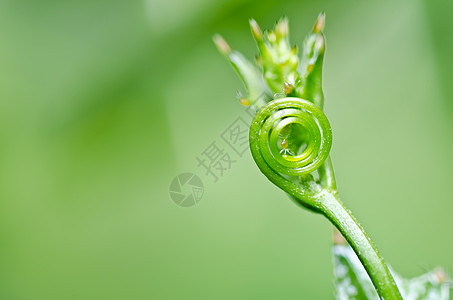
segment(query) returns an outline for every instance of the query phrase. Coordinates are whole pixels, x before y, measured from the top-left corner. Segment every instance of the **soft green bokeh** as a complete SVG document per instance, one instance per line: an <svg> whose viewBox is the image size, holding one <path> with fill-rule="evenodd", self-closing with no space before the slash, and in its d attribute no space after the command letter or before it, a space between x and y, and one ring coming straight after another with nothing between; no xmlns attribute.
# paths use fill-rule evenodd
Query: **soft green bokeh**
<svg viewBox="0 0 453 300"><path fill-rule="evenodd" d="M244 111L236 99L236 89L243 89L234 72L212 44L211 36L218 31L236 48L251 56L256 53L246 20L252 16L267 29L283 14L289 17L292 39L299 46L320 11L326 11L325 109L334 130L332 154L341 196L370 234L387 261L401 274L410 278L438 265L453 270L453 197L451 191L453 179L453 138L452 59L453 7L445 1L215 1L150 0L14 1L0 1L0 299L334 299L331 255L331 227L324 218L300 209L261 175L248 152L215 184L197 167L195 158ZM182 172L197 172L206 184L202 201L193 208L179 208L169 199L168 186L173 177Z"/></svg>

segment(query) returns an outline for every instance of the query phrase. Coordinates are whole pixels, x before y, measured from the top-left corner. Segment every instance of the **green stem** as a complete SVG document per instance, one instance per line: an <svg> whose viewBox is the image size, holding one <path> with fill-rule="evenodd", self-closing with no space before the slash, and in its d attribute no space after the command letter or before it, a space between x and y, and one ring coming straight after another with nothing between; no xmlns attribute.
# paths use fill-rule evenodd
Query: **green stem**
<svg viewBox="0 0 453 300"><path fill-rule="evenodd" d="M336 183L335 175L334 174L332 161L330 157L331 156L329 156L324 163L318 170L318 171L320 178L320 183L325 189L332 190L337 190Z"/></svg>
<svg viewBox="0 0 453 300"><path fill-rule="evenodd" d="M403 299L389 270L372 241L357 221L339 199L336 192L324 192L320 201L322 212L343 235L355 252L365 268L381 299Z"/></svg>

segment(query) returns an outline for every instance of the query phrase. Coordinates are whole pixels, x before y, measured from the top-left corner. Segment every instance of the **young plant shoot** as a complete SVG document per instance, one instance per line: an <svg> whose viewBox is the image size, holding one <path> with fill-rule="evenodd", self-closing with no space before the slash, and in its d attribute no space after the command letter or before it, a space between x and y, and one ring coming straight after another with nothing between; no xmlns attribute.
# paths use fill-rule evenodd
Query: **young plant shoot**
<svg viewBox="0 0 453 300"><path fill-rule="evenodd" d="M446 280L431 281L428 288L427 276L417 281L425 284L424 292L427 296L431 287L440 293L438 298L413 298L407 288L409 282L398 278L398 285L371 239L340 199L336 184L330 153L332 142L332 130L328 119L323 111L324 97L322 86L322 74L323 60L326 47L324 32L325 22L325 14L321 13L311 31L305 40L299 56L297 47L290 45L289 38L288 20L283 18L277 22L273 30L263 32L254 19L250 20L251 31L259 51L255 65L245 58L240 52L234 51L220 35L214 36L214 41L218 49L230 62L241 78L247 90L247 97L241 97L240 102L244 105L252 105L256 112L249 131L249 143L253 158L261 172L274 184L288 194L290 198L305 208L324 216L337 228L349 246L334 245L335 267L346 269L350 280L346 280L352 288L345 287L344 280L336 277L337 299L403 299L403 295L407 299L448 299L448 289L445 284ZM355 280L350 276L364 275L365 279L361 281Z"/></svg>

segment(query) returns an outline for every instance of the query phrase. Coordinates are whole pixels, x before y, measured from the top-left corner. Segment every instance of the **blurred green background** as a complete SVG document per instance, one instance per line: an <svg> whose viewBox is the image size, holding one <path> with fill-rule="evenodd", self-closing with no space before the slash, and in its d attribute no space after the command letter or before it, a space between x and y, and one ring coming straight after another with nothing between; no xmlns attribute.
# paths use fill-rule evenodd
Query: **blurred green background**
<svg viewBox="0 0 453 300"><path fill-rule="evenodd" d="M321 10L327 13L327 46L324 81L326 112L333 126L334 138L332 154L341 196L372 237L388 263L405 276L415 276L437 265L453 270L453 198L451 190L453 179L453 76L453 3L449 1L274 1L140 0L22 1L0 1L0 299L334 299L331 257L331 226L324 218L300 209L260 174L248 151L214 184L194 160L245 110L237 102L236 91L243 86L232 69L214 47L210 37L217 32L250 57L256 52L246 21L252 16L266 29L284 14L289 17L292 41L300 45ZM205 192L200 204L190 208L177 207L169 198L168 187L173 177L182 172L196 172L205 183Z"/></svg>

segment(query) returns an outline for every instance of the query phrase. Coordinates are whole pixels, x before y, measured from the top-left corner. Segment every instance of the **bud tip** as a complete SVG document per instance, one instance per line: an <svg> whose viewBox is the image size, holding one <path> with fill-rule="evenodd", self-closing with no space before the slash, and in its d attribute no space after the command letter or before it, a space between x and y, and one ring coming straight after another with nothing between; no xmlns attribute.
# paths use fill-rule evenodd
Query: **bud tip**
<svg viewBox="0 0 453 300"><path fill-rule="evenodd" d="M335 229L333 235L333 241L334 245L345 245L348 243L339 231Z"/></svg>
<svg viewBox="0 0 453 300"><path fill-rule="evenodd" d="M436 278L440 284L445 283L447 281L448 277L447 273L441 268L436 268L434 271Z"/></svg>
<svg viewBox="0 0 453 300"><path fill-rule="evenodd" d="M253 18L249 20L251 30L253 35L255 39L262 39L262 35L263 35L262 31L257 22L253 19Z"/></svg>
<svg viewBox="0 0 453 300"><path fill-rule="evenodd" d="M284 37L287 36L289 31L288 20L286 17L282 17L277 23L274 30L276 35L280 37Z"/></svg>
<svg viewBox="0 0 453 300"><path fill-rule="evenodd" d="M284 91L286 94L290 94L293 91L294 87L293 85L287 82L285 82L284 85Z"/></svg>
<svg viewBox="0 0 453 300"><path fill-rule="evenodd" d="M248 106L250 105L250 101L248 99L244 98L240 98L239 100L242 105L244 106Z"/></svg>
<svg viewBox="0 0 453 300"><path fill-rule="evenodd" d="M227 55L231 53L231 51L232 51L230 46L221 35L217 34L213 36L213 40L217 48L222 54Z"/></svg>
<svg viewBox="0 0 453 300"><path fill-rule="evenodd" d="M323 32L322 31L324 30L325 26L325 13L323 12L321 12L316 21L313 28L313 33Z"/></svg>

